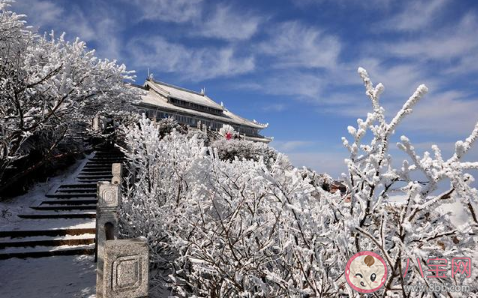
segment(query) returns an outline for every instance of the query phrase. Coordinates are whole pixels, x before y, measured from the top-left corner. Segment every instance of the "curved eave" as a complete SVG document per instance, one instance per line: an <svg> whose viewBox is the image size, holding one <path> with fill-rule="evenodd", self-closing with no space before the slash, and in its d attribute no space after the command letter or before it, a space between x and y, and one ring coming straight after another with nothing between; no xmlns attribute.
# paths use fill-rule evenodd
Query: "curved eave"
<svg viewBox="0 0 478 298"><path fill-rule="evenodd" d="M256 128L262 129L262 127L254 125L251 123L252 125L247 124L238 122L228 117L213 115L205 113L198 111L187 109L175 106L171 104L167 103L160 105L158 105L153 102L147 102L143 100L136 105L141 107L141 106L153 109L160 110L164 110L173 113L178 113L185 114L190 116L203 118L206 119L213 119L219 122L232 125L237 125L245 127ZM160 98L155 100L161 100Z"/></svg>

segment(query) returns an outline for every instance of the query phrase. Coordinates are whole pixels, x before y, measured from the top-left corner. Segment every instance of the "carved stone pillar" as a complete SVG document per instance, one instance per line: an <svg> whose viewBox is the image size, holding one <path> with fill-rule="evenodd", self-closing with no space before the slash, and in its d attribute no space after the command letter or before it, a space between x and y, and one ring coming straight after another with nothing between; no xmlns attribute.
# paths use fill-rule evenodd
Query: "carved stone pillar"
<svg viewBox="0 0 478 298"><path fill-rule="evenodd" d="M104 285L102 294L104 298L136 298L148 296L148 291L149 255L147 241L142 239L128 239L126 240L110 240L106 241L104 253Z"/></svg>
<svg viewBox="0 0 478 298"><path fill-rule="evenodd" d="M121 185L122 173L122 164L120 163L113 163L112 166L112 175L113 175L111 183Z"/></svg>
<svg viewBox="0 0 478 298"><path fill-rule="evenodd" d="M99 114L96 114L92 121L92 127L93 131L97 132L98 131L100 130L100 121Z"/></svg>
<svg viewBox="0 0 478 298"><path fill-rule="evenodd" d="M98 192L97 196L98 198L96 220L96 236L95 259L97 262L97 298L101 297L103 282L104 278L103 274L104 254L104 249L106 240L114 240L110 238L118 239L118 208L121 202L120 188L120 184L112 184L109 182L98 182Z"/></svg>

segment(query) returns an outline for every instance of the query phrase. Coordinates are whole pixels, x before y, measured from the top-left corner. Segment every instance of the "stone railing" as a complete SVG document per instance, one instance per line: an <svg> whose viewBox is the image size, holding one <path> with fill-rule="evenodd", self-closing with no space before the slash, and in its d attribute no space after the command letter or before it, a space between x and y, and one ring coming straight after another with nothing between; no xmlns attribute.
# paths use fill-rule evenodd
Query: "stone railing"
<svg viewBox="0 0 478 298"><path fill-rule="evenodd" d="M98 196L96 224L95 260L97 263L97 271L96 294L96 298L135 298L148 296L149 260L149 251L146 239L128 239L118 240L118 234L119 220L118 216L121 203L121 188L122 166L119 162L112 165L113 178L111 182L98 182Z"/></svg>

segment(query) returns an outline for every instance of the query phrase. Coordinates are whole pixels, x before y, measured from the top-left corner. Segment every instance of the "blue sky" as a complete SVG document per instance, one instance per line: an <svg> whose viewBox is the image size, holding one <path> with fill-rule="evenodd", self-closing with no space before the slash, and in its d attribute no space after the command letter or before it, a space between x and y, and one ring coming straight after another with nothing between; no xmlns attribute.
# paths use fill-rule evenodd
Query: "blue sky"
<svg viewBox="0 0 478 298"><path fill-rule="evenodd" d="M396 141L403 133L410 138L419 152L430 149L431 144L438 144L445 154L451 154L456 140L467 138L478 118L478 1L430 0L426 1L382 0L281 0L245 1L171 0L81 0L19 0L13 6L14 10L28 15L28 22L40 32L52 30L67 33L67 38L81 37L102 58L116 59L137 73L137 83L142 85L149 69L156 79L195 90L205 87L208 95L239 115L271 125L263 133L274 138L273 146L288 155L297 166L306 165L320 172L327 172L336 177L346 169L342 160L348 156L340 138L347 135L347 126L356 124L356 118L364 118L371 107L357 72L359 66L367 69L374 83L382 82L385 86L382 102L391 118L420 83L425 83L431 91L396 131ZM478 160L478 146L474 146L468 158Z"/></svg>

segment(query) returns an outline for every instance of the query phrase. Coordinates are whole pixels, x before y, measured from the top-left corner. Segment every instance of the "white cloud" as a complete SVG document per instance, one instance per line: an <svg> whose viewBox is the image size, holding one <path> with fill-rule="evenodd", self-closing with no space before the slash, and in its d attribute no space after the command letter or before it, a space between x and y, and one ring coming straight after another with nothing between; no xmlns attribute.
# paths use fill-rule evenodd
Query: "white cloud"
<svg viewBox="0 0 478 298"><path fill-rule="evenodd" d="M55 3L51 1L39 1L35 0L33 1L18 1L13 3L12 8L15 12L16 11L23 13L27 15L28 24L35 28L39 28L43 31L43 27L53 24L59 20L64 11L62 8Z"/></svg>
<svg viewBox="0 0 478 298"><path fill-rule="evenodd" d="M296 151L298 149L313 145L313 144L317 142L307 141L296 140L290 141L286 141L274 140L271 144L271 146L280 152L284 152L284 153Z"/></svg>
<svg viewBox="0 0 478 298"><path fill-rule="evenodd" d="M361 0L291 0L292 3L298 7L306 9L312 6L327 5L335 5L341 8L350 8L351 6L356 7L364 7L368 9L379 10L388 9L395 0L369 0L365 1Z"/></svg>
<svg viewBox="0 0 478 298"><path fill-rule="evenodd" d="M429 77L419 65L409 64L403 64L391 66L384 65L381 60L369 58L354 62L354 66L360 66L366 69L374 85L381 83L385 86L385 90L380 99L381 104L385 107L388 116L393 116L403 104L406 99L413 94L415 90L420 84L424 83L431 89L435 88L438 84L436 80ZM318 112L323 113L331 113L344 116L360 117L362 118L366 117L367 113L372 111L370 99L367 96L362 81L357 73L357 67L342 65L327 75L329 83L325 93L323 92L314 98L310 98L314 104L319 105ZM348 87L346 92L344 87Z"/></svg>
<svg viewBox="0 0 478 298"><path fill-rule="evenodd" d="M56 2L36 0L31 0L24 2L18 2L14 3L13 9L26 14L28 23L38 30L40 34L48 30L54 29L57 35L66 32L66 38L71 40L77 37L88 43L96 42L96 51L98 56L102 58L115 59L121 59L121 39L120 35L122 28L119 21L121 17L117 11L99 3L95 6L94 13L82 10L73 4L68 10L61 6L62 2Z"/></svg>
<svg viewBox="0 0 478 298"><path fill-rule="evenodd" d="M308 27L298 22L288 22L277 25L270 33L271 37L259 45L259 51L264 54L275 57L275 66L283 68L297 67L312 68L335 68L341 48L340 40L335 36L327 34L321 30L313 27Z"/></svg>
<svg viewBox="0 0 478 298"><path fill-rule="evenodd" d="M130 41L128 47L131 56L131 60L135 66L144 68L150 67L160 72L166 72L175 73L183 79L193 81L200 81L217 77L224 77L233 76L249 72L254 70L255 62L253 56L237 57L233 47L215 48L200 48L198 49L188 48L180 44L170 42L161 37L155 36L141 39L137 38Z"/></svg>
<svg viewBox="0 0 478 298"><path fill-rule="evenodd" d="M390 66L385 65L381 60L370 58L368 59L363 59L358 62L358 66L365 68L369 74L372 81L375 85L381 83L385 86L385 90L381 97L383 98L382 102L386 105L390 103L386 98L400 98L400 105L413 93L420 84L426 84L429 89L432 90L436 88L439 84L437 80L431 77L427 72L428 69L417 63L402 63ZM357 82L362 83L361 80L356 73L354 74L357 78ZM363 94L365 98L365 90Z"/></svg>
<svg viewBox="0 0 478 298"><path fill-rule="evenodd" d="M423 29L430 26L447 4L448 4L449 0L426 0L417 1L416 0L407 2L404 10L386 21L378 27L380 27L387 29L401 31L415 31Z"/></svg>
<svg viewBox="0 0 478 298"><path fill-rule="evenodd" d="M469 97L467 94L456 91L450 91L442 93L433 93L433 91L418 103L412 114L403 123L405 128L417 132L428 133L432 135L448 136L454 136L466 138L473 129L478 120L478 98Z"/></svg>
<svg viewBox="0 0 478 298"><path fill-rule="evenodd" d="M262 17L241 11L230 5L222 4L222 3L210 8L206 6L203 0L122 0L123 2L131 4L140 12L138 20L159 21L177 23L189 23L193 30L190 30L190 35L221 39L231 41L246 40L253 36L257 31L259 26L262 21Z"/></svg>
<svg viewBox="0 0 478 298"><path fill-rule="evenodd" d="M201 16L203 0L131 0L127 2L135 5L141 12L141 19L146 20L156 20L177 23L183 23L198 19Z"/></svg>
<svg viewBox="0 0 478 298"><path fill-rule="evenodd" d="M470 38L478 33L478 23L475 15L470 13L462 18L458 25L448 28L437 30L432 34L419 38L408 41L391 43L387 45L387 50L392 54L402 57L412 57L420 59L432 59L440 61L463 57L472 52L476 52L478 48L478 40L475 38Z"/></svg>
<svg viewBox="0 0 478 298"><path fill-rule="evenodd" d="M318 97L322 91L323 79L314 74L310 74L298 71L290 71L282 73L269 75L265 75L265 79L257 84L247 84L239 87L249 88L259 90L267 94L280 95L286 95L293 96L296 98L309 99Z"/></svg>
<svg viewBox="0 0 478 298"><path fill-rule="evenodd" d="M245 40L250 38L257 32L259 24L261 23L261 18L257 16L254 16L239 12L230 6L218 5L210 16L205 16L203 21L197 24L199 29L197 32L202 36L229 40Z"/></svg>
<svg viewBox="0 0 478 298"><path fill-rule="evenodd" d="M280 104L280 103L278 104L273 104L265 105L262 109L265 111L269 111L280 112L285 110L287 106L284 104Z"/></svg>
<svg viewBox="0 0 478 298"><path fill-rule="evenodd" d="M305 166L314 170L320 173L326 173L335 178L340 178L341 173L347 172L347 168L345 164L344 159L348 157L345 147L342 151L326 152L295 152L286 154L294 166L299 167Z"/></svg>

